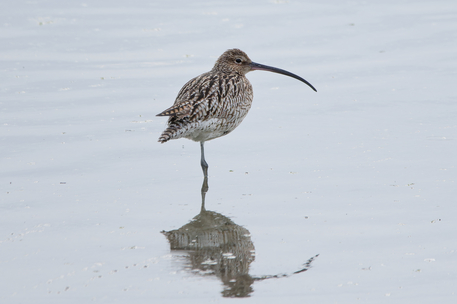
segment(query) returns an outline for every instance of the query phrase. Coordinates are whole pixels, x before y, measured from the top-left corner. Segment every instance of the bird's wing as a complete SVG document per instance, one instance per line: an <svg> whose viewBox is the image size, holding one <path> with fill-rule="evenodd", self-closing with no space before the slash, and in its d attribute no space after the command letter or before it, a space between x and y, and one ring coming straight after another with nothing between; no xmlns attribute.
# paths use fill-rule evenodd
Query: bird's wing
<svg viewBox="0 0 457 304"><path fill-rule="evenodd" d="M156 115L157 116L169 116L182 118L188 116L192 108L192 106L190 102L184 104L180 104L176 106L175 105L171 107Z"/></svg>
<svg viewBox="0 0 457 304"><path fill-rule="evenodd" d="M155 116L168 116L180 119L187 117L197 116L197 117L210 113L212 107L216 105L216 101L221 99L223 95L220 88L220 84L221 84L219 75L215 74L206 73L192 79L182 87L175 101L173 106Z"/></svg>

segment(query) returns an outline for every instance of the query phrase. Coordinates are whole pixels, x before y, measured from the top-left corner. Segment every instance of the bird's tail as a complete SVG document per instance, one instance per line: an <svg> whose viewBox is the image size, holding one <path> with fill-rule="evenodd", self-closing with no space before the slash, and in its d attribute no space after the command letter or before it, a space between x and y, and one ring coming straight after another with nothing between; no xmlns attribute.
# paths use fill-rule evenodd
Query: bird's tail
<svg viewBox="0 0 457 304"><path fill-rule="evenodd" d="M163 143L164 143L174 138L176 133L178 129L178 126L172 125L165 129L161 135L158 140L158 142Z"/></svg>

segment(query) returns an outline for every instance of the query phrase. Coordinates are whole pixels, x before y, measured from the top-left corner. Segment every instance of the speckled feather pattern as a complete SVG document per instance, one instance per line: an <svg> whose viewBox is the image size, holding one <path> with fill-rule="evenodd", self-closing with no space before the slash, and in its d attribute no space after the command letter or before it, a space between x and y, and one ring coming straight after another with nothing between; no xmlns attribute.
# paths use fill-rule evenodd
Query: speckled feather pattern
<svg viewBox="0 0 457 304"><path fill-rule="evenodd" d="M168 122L168 126L159 138L159 142L164 143L171 139L186 138L199 142L203 141L207 141L227 134L234 130L242 121L250 109L253 98L252 86L246 77L240 73L229 71L220 70L215 68L211 71L203 74L189 81L180 91L175 101L173 106L162 112L157 116L170 116Z"/></svg>

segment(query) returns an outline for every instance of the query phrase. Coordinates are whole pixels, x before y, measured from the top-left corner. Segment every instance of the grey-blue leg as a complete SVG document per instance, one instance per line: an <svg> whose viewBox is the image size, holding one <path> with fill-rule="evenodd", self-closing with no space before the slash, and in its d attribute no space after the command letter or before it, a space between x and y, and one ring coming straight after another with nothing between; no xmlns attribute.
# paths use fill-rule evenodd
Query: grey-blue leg
<svg viewBox="0 0 457 304"><path fill-rule="evenodd" d="M201 165L204 175L204 177L206 177L208 176L207 171L208 173L208 165L205 159L204 154L204 141L202 141L201 143L200 141L201 149Z"/></svg>

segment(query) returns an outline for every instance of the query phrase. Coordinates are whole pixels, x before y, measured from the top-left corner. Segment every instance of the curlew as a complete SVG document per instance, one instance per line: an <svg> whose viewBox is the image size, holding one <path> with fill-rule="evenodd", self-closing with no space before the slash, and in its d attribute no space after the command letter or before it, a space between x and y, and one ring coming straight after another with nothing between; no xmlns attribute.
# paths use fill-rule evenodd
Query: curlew
<svg viewBox="0 0 457 304"><path fill-rule="evenodd" d="M244 52L238 49L231 49L223 53L217 60L212 70L188 81L179 92L173 106L155 116L169 116L167 128L163 132L158 141L164 143L172 139L185 138L201 143L201 164L204 176L207 177L208 165L204 156L204 142L229 134L240 124L247 114L253 101L253 92L251 84L245 76L248 72L255 70L268 71L285 75L297 79L311 87L315 92L316 90L308 81L290 72L277 68L253 62Z"/></svg>

